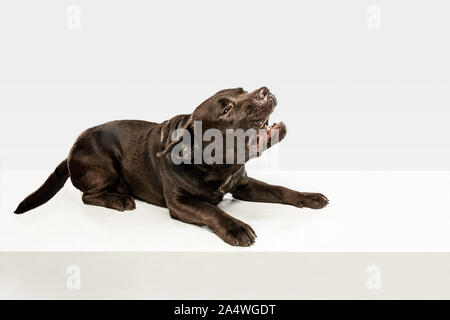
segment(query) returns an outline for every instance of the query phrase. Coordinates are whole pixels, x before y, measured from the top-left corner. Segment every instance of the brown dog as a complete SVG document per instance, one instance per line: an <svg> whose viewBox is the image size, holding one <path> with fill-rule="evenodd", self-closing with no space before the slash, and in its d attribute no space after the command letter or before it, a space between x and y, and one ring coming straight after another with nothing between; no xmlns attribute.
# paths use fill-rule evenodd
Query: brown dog
<svg viewBox="0 0 450 320"><path fill-rule="evenodd" d="M194 123L201 123L201 130L214 128L227 135L227 129L257 130L264 133L258 135L256 139L246 138L245 151L245 162L251 158L249 151L253 148L260 155L263 150L261 146L264 142L268 147L285 137L287 127L281 122L268 127L268 119L278 102L265 86L252 92L248 93L241 88L222 90L199 105L192 114L174 116L161 124L135 120L113 121L89 129L82 133L73 146L67 158L55 170L41 187L20 203L15 213L20 214L43 204L52 198L63 186L69 176L74 186L83 192L82 199L85 204L96 205L123 211L135 209L135 198L159 206L168 208L171 217L185 222L209 227L222 239L230 245L241 246L248 246L254 243L256 235L253 229L247 224L229 215L216 206L226 193L231 193L235 198L248 201L289 204L297 207L322 208L328 204L328 199L321 194L299 192L282 187L272 185L247 177L244 163L206 163L184 162L176 165L170 152L183 143L188 147L182 153L184 160L191 160L194 156L196 144L184 142L173 132L182 129L191 133L195 130ZM234 146L231 151L225 144L223 154L215 154L219 158L224 158L227 153L234 151L234 161L241 151ZM207 146L203 140L199 145L202 152ZM275 131L278 135L278 140L273 139Z"/></svg>

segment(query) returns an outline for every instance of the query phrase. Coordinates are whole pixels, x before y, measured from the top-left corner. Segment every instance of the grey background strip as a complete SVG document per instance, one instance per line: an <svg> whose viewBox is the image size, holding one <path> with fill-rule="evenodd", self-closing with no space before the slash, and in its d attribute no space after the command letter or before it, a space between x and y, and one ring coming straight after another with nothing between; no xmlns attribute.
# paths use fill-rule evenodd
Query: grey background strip
<svg viewBox="0 0 450 320"><path fill-rule="evenodd" d="M5 299L399 299L450 299L450 253L216 253L106 252L4 252L0 254L0 298Z"/></svg>

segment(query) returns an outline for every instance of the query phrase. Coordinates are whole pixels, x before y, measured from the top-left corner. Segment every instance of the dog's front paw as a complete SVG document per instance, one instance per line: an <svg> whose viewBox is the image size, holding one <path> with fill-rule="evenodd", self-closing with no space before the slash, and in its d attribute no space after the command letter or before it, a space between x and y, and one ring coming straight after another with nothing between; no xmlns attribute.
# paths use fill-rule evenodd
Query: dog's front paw
<svg viewBox="0 0 450 320"><path fill-rule="evenodd" d="M248 246L252 245L255 241L256 235L252 227L245 223L237 219L232 218L225 223L217 227L215 231L218 236L224 241L229 244L233 246Z"/></svg>
<svg viewBox="0 0 450 320"><path fill-rule="evenodd" d="M298 199L296 205L296 206L301 208L304 207L315 209L320 209L328 205L329 201L325 196L319 193L299 193L298 195Z"/></svg>

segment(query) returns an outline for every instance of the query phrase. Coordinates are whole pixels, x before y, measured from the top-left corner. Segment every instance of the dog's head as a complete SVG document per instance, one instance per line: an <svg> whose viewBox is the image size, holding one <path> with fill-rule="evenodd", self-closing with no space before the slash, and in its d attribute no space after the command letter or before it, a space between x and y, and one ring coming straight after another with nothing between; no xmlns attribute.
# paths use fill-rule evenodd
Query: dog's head
<svg viewBox="0 0 450 320"><path fill-rule="evenodd" d="M201 148L202 152L207 147L211 140L217 140L216 133L220 132L223 138L222 142L224 152L223 157L230 151L225 139L232 134L245 132L245 148L247 153L251 150L256 151L258 156L263 151L284 138L286 134L286 127L283 122L273 124L269 126L269 117L274 110L277 104L277 100L266 86L248 93L243 88L238 88L222 90L207 99L196 108L193 113L180 118L175 126L167 123L165 131L173 129L185 129L192 133L194 132L194 126L201 126L201 132L204 133L215 129L214 139L202 140ZM181 141L182 137L179 136L174 139L164 139L163 144L163 151L158 153L159 156L166 153L172 149L175 145ZM238 151L234 154L238 154L243 150L236 150L235 144L232 151ZM246 156L246 161L251 157Z"/></svg>

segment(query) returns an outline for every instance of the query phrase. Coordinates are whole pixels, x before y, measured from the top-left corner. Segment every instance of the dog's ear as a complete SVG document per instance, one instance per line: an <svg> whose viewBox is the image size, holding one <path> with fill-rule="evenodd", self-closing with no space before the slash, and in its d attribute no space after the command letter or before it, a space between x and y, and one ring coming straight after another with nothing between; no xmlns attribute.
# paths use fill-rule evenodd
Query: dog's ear
<svg viewBox="0 0 450 320"><path fill-rule="evenodd" d="M175 145L181 141L183 136L182 134L184 130L186 130L192 126L193 120L193 114L187 115L177 116L173 118L162 123L161 132L161 147L162 151L157 152L157 157L160 157L168 153L173 147ZM172 139L172 134L175 130L177 133L176 139Z"/></svg>

